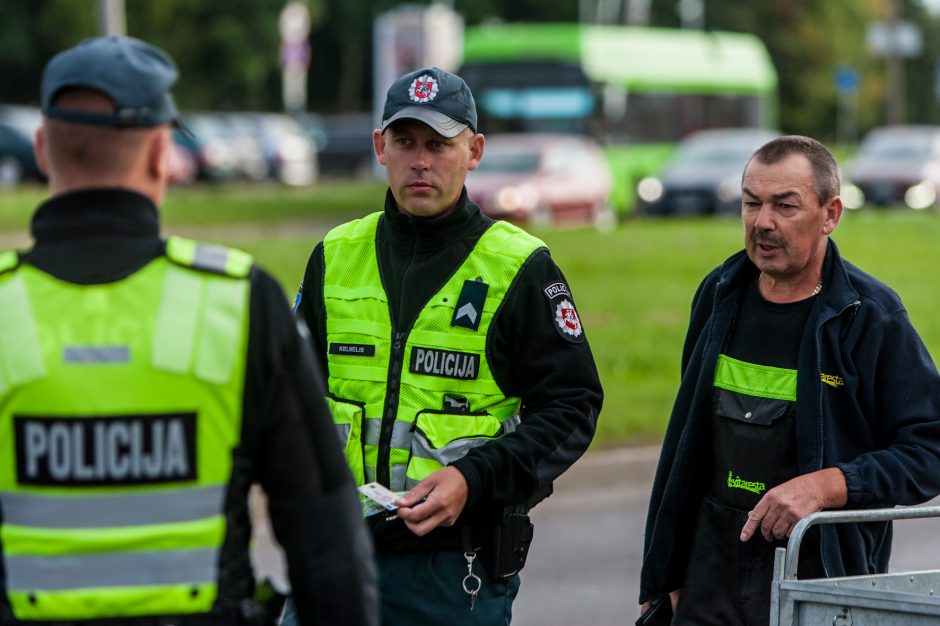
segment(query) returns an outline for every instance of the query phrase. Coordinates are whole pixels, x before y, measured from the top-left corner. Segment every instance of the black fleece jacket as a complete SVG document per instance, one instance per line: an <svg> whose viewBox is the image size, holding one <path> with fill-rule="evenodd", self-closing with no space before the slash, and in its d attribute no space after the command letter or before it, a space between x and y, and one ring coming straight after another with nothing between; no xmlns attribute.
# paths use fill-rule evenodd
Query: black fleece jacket
<svg viewBox="0 0 940 626"><path fill-rule="evenodd" d="M346 624L377 624L377 597L371 553L350 473L336 444L335 428L323 399L323 382L308 348L300 337L281 288L268 274L254 266L250 275L250 314L241 439L233 454L233 471L226 497L227 530L220 559L218 609L232 611L255 592L249 555L250 523L247 506L249 485L258 481L266 492L275 537L285 549L294 598L303 623ZM92 189L53 197L38 208L31 223L35 247L20 254L20 260L64 281L82 285L106 284L126 278L165 253L165 242L160 238L158 212L149 199L125 189Z"/></svg>
<svg viewBox="0 0 940 626"><path fill-rule="evenodd" d="M592 440L602 402L602 390L592 355L583 331L578 337L563 332L556 318L560 292L548 287L568 284L546 248L540 248L528 258L492 322L487 343L487 356L496 380L506 394L522 398L522 423L515 432L473 450L453 464L466 478L470 493L462 520L469 523L479 514L525 501L544 489L582 455ZM421 219L399 212L390 191L378 226L376 247L381 278L388 298L393 329L409 328L432 295L437 292L468 255L493 220L482 215L478 207L468 201L465 189L455 209L443 217ZM298 299L298 313L309 327L315 352L327 372L326 317L323 299L324 260L322 243L311 254ZM391 533L387 542L383 533L376 537L380 550L402 537ZM429 535L428 543L434 543L436 530Z"/></svg>
<svg viewBox="0 0 940 626"><path fill-rule="evenodd" d="M848 491L847 510L918 504L940 494L940 375L895 291L841 258L834 242L829 241L824 265L822 291L814 303L801 341L797 370L796 428L798 472L802 474L837 466L845 476ZM704 278L693 301L691 318L683 352L681 382L665 437L649 504L639 598L641 603L681 587L688 560L696 509L702 497L709 455L702 443L708 440L716 361L735 318L744 284L757 279L758 271L742 250ZM828 576L862 575L885 572L891 549L891 523L825 525L820 530L821 555L801 555L819 559Z"/></svg>

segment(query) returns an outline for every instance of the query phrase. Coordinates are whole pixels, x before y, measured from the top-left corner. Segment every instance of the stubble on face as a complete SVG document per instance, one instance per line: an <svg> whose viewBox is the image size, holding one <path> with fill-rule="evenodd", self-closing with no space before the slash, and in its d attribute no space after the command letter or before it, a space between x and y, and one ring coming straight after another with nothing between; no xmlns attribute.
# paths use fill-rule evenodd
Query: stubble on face
<svg viewBox="0 0 940 626"><path fill-rule="evenodd" d="M476 167L482 154L483 137L468 130L452 138L443 137L424 123L414 120L402 120L375 136L376 151L380 161L386 168L389 185L400 211L415 217L440 217L451 211L459 200L467 174Z"/></svg>
<svg viewBox="0 0 940 626"><path fill-rule="evenodd" d="M748 164L743 181L744 192L743 211L748 257L763 273L780 278L797 277L807 272L818 272L821 265L820 250L825 251L825 236L823 229L826 219L826 211L820 204L815 192L813 173L809 161L803 155L795 154L773 164L766 164L756 160Z"/></svg>

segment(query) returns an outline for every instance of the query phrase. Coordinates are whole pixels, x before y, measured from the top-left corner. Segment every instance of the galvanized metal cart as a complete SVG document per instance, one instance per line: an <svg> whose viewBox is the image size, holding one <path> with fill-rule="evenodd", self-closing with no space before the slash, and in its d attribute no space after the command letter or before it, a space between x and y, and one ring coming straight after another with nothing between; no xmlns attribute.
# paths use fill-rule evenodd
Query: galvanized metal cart
<svg viewBox="0 0 940 626"><path fill-rule="evenodd" d="M929 507L820 512L806 517L795 526L786 548L777 548L775 556L774 577L772 582L770 626L940 626L940 569L936 570L805 580L797 580L799 549L805 532L812 526L819 524L890 521L940 516L940 506Z"/></svg>

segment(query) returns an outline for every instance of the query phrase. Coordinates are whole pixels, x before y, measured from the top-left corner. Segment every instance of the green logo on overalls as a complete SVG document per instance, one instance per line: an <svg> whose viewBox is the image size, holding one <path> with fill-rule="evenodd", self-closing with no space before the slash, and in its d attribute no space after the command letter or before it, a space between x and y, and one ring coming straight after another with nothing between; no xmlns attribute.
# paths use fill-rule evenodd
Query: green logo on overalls
<svg viewBox="0 0 940 626"><path fill-rule="evenodd" d="M729 469L727 484L729 488L736 489L740 489L752 492L759 495L766 491L765 483L761 482L753 482L745 481L739 477L733 477L732 473Z"/></svg>

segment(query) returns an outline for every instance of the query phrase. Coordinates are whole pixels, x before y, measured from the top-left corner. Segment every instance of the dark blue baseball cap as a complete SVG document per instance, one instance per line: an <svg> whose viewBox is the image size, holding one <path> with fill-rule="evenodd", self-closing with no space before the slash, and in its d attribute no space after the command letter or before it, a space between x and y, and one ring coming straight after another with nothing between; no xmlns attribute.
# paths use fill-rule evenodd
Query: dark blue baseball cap
<svg viewBox="0 0 940 626"><path fill-rule="evenodd" d="M60 53L51 59L44 71L41 84L41 102L43 113L48 117L81 124L126 127L150 127L177 121L178 113L170 89L179 76L175 62L164 51L136 38L109 36L90 39ZM116 104L114 113L102 113L63 109L55 106L55 98L63 89L78 88L98 91L109 97Z"/></svg>
<svg viewBox="0 0 940 626"><path fill-rule="evenodd" d="M470 90L462 78L436 67L420 69L405 75L396 80L388 91L383 112L382 131L395 121L402 119L413 119L423 122L444 137L454 137L468 127L475 133L477 128L477 113L474 99Z"/></svg>

